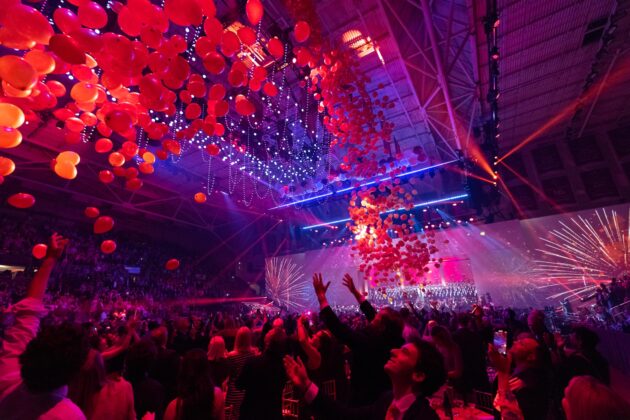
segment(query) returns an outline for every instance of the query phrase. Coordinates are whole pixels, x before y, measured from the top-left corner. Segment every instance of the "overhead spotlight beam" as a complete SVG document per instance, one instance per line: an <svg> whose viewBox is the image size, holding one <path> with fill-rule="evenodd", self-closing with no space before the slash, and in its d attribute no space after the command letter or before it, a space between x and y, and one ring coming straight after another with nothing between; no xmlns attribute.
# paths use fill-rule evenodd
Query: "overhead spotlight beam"
<svg viewBox="0 0 630 420"><path fill-rule="evenodd" d="M414 208L423 207L440 203L467 198L469 194L464 193L458 195L430 201L418 203L413 206ZM329 226L347 222L351 220L350 218L344 218L346 219L341 219L322 223L303 227L302 230L308 230L320 227ZM398 208L385 211L380 213L381 215L403 210L405 208Z"/></svg>
<svg viewBox="0 0 630 420"><path fill-rule="evenodd" d="M426 167L413 170L392 176L388 176L361 184L357 187L349 187L338 190L335 193L331 192L309 197L273 207L267 210L272 210L294 206L295 205L330 196L334 194L343 193L366 186L370 186L390 179L401 178L414 174L420 173L444 166L459 161L455 159L450 161L444 162Z"/></svg>

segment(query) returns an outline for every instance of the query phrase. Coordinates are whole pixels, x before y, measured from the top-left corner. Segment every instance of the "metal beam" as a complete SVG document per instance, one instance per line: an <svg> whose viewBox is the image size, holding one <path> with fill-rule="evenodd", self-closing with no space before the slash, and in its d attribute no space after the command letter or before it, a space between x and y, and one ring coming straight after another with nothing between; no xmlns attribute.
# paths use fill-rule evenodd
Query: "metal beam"
<svg viewBox="0 0 630 420"><path fill-rule="evenodd" d="M455 113L450 98L449 89L443 64L439 52L438 45L432 20L432 14L428 0L421 0L425 25L431 44L436 67L437 69L438 82L441 86L445 100L451 126L454 136L456 142L457 148L461 150L461 146Z"/></svg>

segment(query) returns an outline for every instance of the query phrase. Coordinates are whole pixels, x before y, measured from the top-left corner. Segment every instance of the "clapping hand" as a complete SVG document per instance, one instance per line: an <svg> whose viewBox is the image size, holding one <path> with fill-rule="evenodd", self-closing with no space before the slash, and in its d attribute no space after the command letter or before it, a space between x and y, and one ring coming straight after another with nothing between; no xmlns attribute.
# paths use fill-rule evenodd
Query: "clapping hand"
<svg viewBox="0 0 630 420"><path fill-rule="evenodd" d="M331 283L329 282L324 286L322 275L321 273L315 273L313 276L313 286L318 300L320 305L327 302L326 293Z"/></svg>
<svg viewBox="0 0 630 420"><path fill-rule="evenodd" d="M306 368L303 363L298 356L296 361L293 357L286 355L283 360L284 365L287 376L292 383L299 392L303 394L307 391L309 386L310 386L311 382L308 376Z"/></svg>
<svg viewBox="0 0 630 420"><path fill-rule="evenodd" d="M54 259L59 259L63 253L64 250L69 241L69 240L60 235L55 232L51 236L47 250L46 257Z"/></svg>

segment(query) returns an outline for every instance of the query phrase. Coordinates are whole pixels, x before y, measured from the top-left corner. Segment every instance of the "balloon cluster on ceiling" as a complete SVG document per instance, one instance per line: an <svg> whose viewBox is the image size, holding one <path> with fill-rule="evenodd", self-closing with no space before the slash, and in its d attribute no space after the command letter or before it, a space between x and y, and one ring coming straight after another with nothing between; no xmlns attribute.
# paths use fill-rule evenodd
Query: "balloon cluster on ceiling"
<svg viewBox="0 0 630 420"><path fill-rule="evenodd" d="M264 163L255 158L250 141L244 142L237 135L241 123L264 130L264 114L282 114L272 99L286 94L285 112L289 102L286 68L291 63L303 77L297 84L306 91L306 109L311 100L317 112L310 128L321 156L307 155L311 162L323 162L326 182L388 173L394 168L378 162L380 151L390 142L393 125L385 120L384 110L394 107L392 100L368 89L369 79L361 73L353 50L332 47L323 39L313 1L284 0L285 6L296 23L292 30L293 47L276 37L266 38L261 31L264 8L261 0L247 0L245 22L220 22L213 0L164 0L163 8L146 0L110 1L111 11L92 0L67 0L67 7L57 7L48 17L36 8L37 0L24 4L17 0L5 0L0 3L0 45L6 48L0 59L0 148L18 147L23 139L19 129L27 121L35 122L50 114L61 122L67 147L90 141L109 167L99 172L98 181L107 184L120 178L128 190L142 189L143 178L154 173L156 160L176 159L194 143L209 160L216 156L232 159L236 152L248 156L254 169ZM366 269L401 271L406 275L423 269L436 249L410 237L403 224L397 244L384 238L394 218L387 217L383 223L373 208L382 210L401 203L399 188L389 184L361 192L363 206L350 205L356 227L368 226L375 239L357 245ZM79 176L80 155L70 149L59 154L51 163L52 172L69 181ZM295 193L294 186L317 172L302 170L276 176L266 172L273 184L281 183L284 193ZM98 209L88 208L85 215L94 219L94 233L101 234L111 230L114 221L108 216L99 216ZM290 161L298 159L285 135L278 134L275 155ZM32 194L20 193L9 198L10 205L26 209L36 203ZM15 164L8 158L0 156L0 183L15 170ZM265 67L250 59L256 50L262 50L271 62ZM101 246L103 253L113 253L117 245L108 239ZM321 157L334 152L343 156L338 165ZM207 193L199 192L193 198L196 203L205 203ZM267 167L283 168L283 164L268 158ZM303 121L308 129L308 108ZM319 130L327 134L317 142ZM397 262L384 254L399 256ZM178 266L170 260L167 269ZM403 193L402 202L410 202Z"/></svg>

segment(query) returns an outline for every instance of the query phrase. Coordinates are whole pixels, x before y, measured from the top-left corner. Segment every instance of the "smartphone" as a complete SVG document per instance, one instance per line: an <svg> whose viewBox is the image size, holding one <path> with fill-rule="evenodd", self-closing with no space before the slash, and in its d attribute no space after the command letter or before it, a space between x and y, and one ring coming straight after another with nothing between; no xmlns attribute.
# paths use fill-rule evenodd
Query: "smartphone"
<svg viewBox="0 0 630 420"><path fill-rule="evenodd" d="M493 344L496 349L500 354L505 355L507 354L507 331L503 330L497 330L494 334L493 340Z"/></svg>

